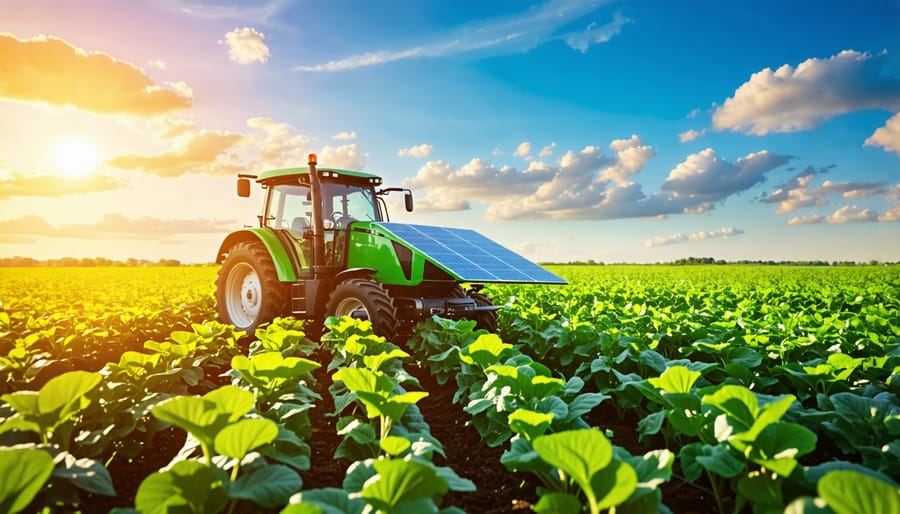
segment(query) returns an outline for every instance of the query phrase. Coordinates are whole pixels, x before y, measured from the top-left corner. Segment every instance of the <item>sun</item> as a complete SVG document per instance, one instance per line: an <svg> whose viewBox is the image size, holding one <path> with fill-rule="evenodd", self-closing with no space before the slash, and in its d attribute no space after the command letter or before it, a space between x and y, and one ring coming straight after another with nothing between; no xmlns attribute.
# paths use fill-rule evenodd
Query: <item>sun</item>
<svg viewBox="0 0 900 514"><path fill-rule="evenodd" d="M59 142L56 147L56 165L58 170L64 175L74 178L84 177L88 175L96 169L99 163L99 156L94 146L82 139L68 138Z"/></svg>

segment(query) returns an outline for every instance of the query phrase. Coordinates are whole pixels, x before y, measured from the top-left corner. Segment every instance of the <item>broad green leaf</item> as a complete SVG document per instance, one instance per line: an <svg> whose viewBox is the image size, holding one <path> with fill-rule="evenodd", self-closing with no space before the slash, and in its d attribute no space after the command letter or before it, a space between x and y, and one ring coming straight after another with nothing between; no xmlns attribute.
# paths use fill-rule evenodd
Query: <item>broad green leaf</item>
<svg viewBox="0 0 900 514"><path fill-rule="evenodd" d="M278 464L261 467L249 474L242 476L232 484L228 493L230 497L248 500L268 508L273 508L288 503L290 497L302 488L302 480L297 472L283 465Z"/></svg>
<svg viewBox="0 0 900 514"><path fill-rule="evenodd" d="M666 393L690 393L692 387L696 380L700 378L701 373L696 371L691 371L683 366L673 366L668 368L657 378L648 378L647 381L652 385L660 389Z"/></svg>
<svg viewBox="0 0 900 514"><path fill-rule="evenodd" d="M615 459L610 464L591 477L591 486L595 500L598 509L605 509L625 502L637 488L638 480L636 472L628 463Z"/></svg>
<svg viewBox="0 0 900 514"><path fill-rule="evenodd" d="M540 498L537 504L532 506L532 510L540 514L577 514L582 512L582 505L577 497L569 494L561 493L545 493Z"/></svg>
<svg viewBox="0 0 900 514"><path fill-rule="evenodd" d="M779 508L784 505L783 497L781 489L782 484L782 480L776 480L766 475L760 474L752 474L739 479L737 485L737 492L749 502L756 507L766 506L772 508Z"/></svg>
<svg viewBox="0 0 900 514"><path fill-rule="evenodd" d="M379 460L374 463L374 467L377 472L377 478L368 481L361 491L361 496L378 509L389 510L403 502L421 499L429 499L434 496L446 493L449 487L447 481L438 475L432 465L415 461L393 460Z"/></svg>
<svg viewBox="0 0 900 514"><path fill-rule="evenodd" d="M36 449L0 449L0 477L4 477L0 481L0 512L8 512L12 514L22 511L30 504L52 473L55 465L52 456L45 451Z"/></svg>
<svg viewBox="0 0 900 514"><path fill-rule="evenodd" d="M87 405L88 401L85 395L99 384L103 377L99 373L82 371L70 371L49 380L39 391L38 408L41 414L56 412L60 420L64 420Z"/></svg>
<svg viewBox="0 0 900 514"><path fill-rule="evenodd" d="M204 399L214 402L217 406L217 410L228 414L228 422L234 422L252 410L255 405L255 397L251 392L236 386L226 385L211 391L203 396Z"/></svg>
<svg viewBox="0 0 900 514"><path fill-rule="evenodd" d="M398 348L392 350L387 352L382 352L375 355L368 355L363 358L363 361L366 368L373 370L381 370L381 368L384 364L393 359L402 359L410 356L408 353Z"/></svg>
<svg viewBox="0 0 900 514"><path fill-rule="evenodd" d="M837 514L895 514L900 512L900 489L878 480L854 471L833 471L824 475L817 484L817 492Z"/></svg>
<svg viewBox="0 0 900 514"><path fill-rule="evenodd" d="M608 439L599 431L592 429L584 429L555 433L538 437L532 443L535 450L545 462L563 471L575 481L586 494L592 494L593 489L591 483L593 476L608 466L612 460L613 456L612 446Z"/></svg>
<svg viewBox="0 0 900 514"><path fill-rule="evenodd" d="M411 442L406 438L398 436L388 436L380 441L380 447L386 453L391 456L398 456L409 449L411 446Z"/></svg>
<svg viewBox="0 0 900 514"><path fill-rule="evenodd" d="M295 509L300 506L317 506L322 514L361 514L366 507L366 503L362 498L358 497L350 499L347 490L335 488L323 488L298 492L291 500L292 504L285 508L282 512L284 514L306 514L305 511Z"/></svg>
<svg viewBox="0 0 900 514"><path fill-rule="evenodd" d="M658 433L669 412L668 410L661 410L649 414L639 421L637 428L640 440L647 436Z"/></svg>
<svg viewBox="0 0 900 514"><path fill-rule="evenodd" d="M833 510L827 507L826 503L823 499L804 496L805 497L800 497L789 503L784 509L783 514L834 514Z"/></svg>
<svg viewBox="0 0 900 514"><path fill-rule="evenodd" d="M117 494L113 486L113 482L108 470L104 467L102 463L93 459L83 458L79 459L65 451L63 461L53 470L53 476L69 481L77 488L91 493L109 496L116 496Z"/></svg>
<svg viewBox="0 0 900 514"><path fill-rule="evenodd" d="M749 459L783 477L789 476L797 464L797 458L813 451L816 445L816 437L814 433L805 427L792 423L780 422L767 426L753 442L748 443L749 449L746 454Z"/></svg>
<svg viewBox="0 0 900 514"><path fill-rule="evenodd" d="M475 341L466 347L460 357L462 361L471 364L477 363L481 368L486 368L494 364L498 363L503 352L512 349L513 345L505 343L495 334L482 334Z"/></svg>
<svg viewBox="0 0 900 514"><path fill-rule="evenodd" d="M145 478L139 487L135 499L135 508L143 514L165 514L172 512L205 514L219 512L225 507L227 500L221 481L210 468L197 461L179 461L169 470L156 472Z"/></svg>
<svg viewBox="0 0 900 514"><path fill-rule="evenodd" d="M216 403L201 397L191 396L177 396L156 405L152 409L152 414L162 421L172 424L189 432L211 449L217 432L227 424L225 417L219 410Z"/></svg>
<svg viewBox="0 0 900 514"><path fill-rule="evenodd" d="M733 385L724 385L714 392L703 396L702 404L712 406L727 414L732 424L736 427L738 432L748 431L753 424L759 411L757 398L750 390L743 386Z"/></svg>
<svg viewBox="0 0 900 514"><path fill-rule="evenodd" d="M215 451L219 454L240 460L244 458L248 452L258 447L273 442L278 435L278 426L274 421L264 418L251 418L240 420L223 428L215 435L214 442Z"/></svg>
<svg viewBox="0 0 900 514"><path fill-rule="evenodd" d="M508 418L510 429L514 432L521 435L526 439L530 441L539 436L544 434L549 427L554 417L553 413L541 413L525 409L519 409L509 414Z"/></svg>

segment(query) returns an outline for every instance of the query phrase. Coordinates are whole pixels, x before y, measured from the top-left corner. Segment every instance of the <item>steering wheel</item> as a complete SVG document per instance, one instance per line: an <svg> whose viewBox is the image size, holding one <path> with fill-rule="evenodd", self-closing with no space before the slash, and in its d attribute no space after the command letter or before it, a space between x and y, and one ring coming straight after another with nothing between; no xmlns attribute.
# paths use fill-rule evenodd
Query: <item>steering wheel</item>
<svg viewBox="0 0 900 514"><path fill-rule="evenodd" d="M336 229L346 228L351 223L358 220L350 215L344 215L341 211L336 211L332 213L331 218L334 222Z"/></svg>

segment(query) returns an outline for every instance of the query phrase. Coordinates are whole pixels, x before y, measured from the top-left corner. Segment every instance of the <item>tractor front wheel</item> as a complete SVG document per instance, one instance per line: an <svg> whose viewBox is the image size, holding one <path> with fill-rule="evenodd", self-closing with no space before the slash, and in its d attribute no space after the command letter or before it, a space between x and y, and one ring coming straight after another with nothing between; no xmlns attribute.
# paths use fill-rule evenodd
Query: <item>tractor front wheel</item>
<svg viewBox="0 0 900 514"><path fill-rule="evenodd" d="M216 281L216 308L219 320L224 323L230 323L250 336L254 335L256 328L283 314L288 298L288 290L279 280L271 257L263 245L257 242L242 242L232 247L224 261Z"/></svg>
<svg viewBox="0 0 900 514"><path fill-rule="evenodd" d="M340 317L347 316L359 319L368 319L371 323L373 332L392 341L397 335L397 311L393 301L385 288L377 281L367 278L350 278L338 284L331 293L326 308L327 315Z"/></svg>

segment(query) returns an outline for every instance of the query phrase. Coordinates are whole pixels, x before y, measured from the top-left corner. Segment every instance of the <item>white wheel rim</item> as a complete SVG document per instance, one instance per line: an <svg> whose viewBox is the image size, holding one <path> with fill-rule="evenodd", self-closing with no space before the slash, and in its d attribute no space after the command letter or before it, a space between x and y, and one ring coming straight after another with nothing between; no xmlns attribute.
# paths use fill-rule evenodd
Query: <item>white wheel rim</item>
<svg viewBox="0 0 900 514"><path fill-rule="evenodd" d="M229 316L236 327L241 328L249 327L256 319L259 313L262 299L261 283L255 269L247 263L238 263L231 270L228 276L226 286L226 305Z"/></svg>
<svg viewBox="0 0 900 514"><path fill-rule="evenodd" d="M364 304L358 298L346 298L337 305L334 315L338 317L347 316L351 316L360 311L364 313L367 319L369 318L369 314Z"/></svg>

